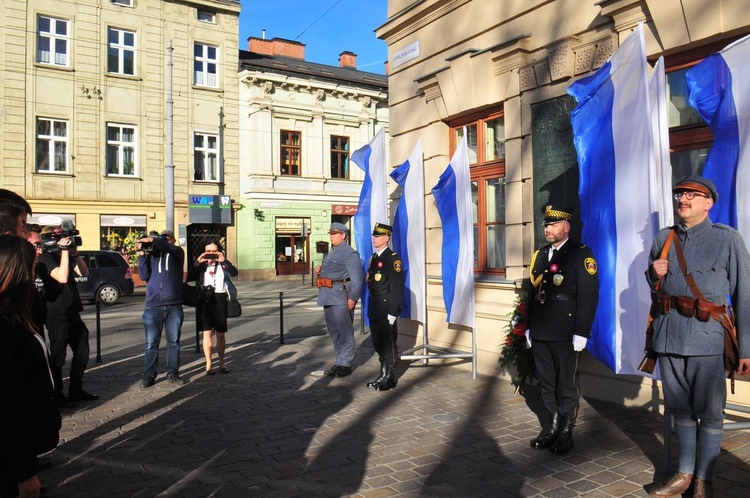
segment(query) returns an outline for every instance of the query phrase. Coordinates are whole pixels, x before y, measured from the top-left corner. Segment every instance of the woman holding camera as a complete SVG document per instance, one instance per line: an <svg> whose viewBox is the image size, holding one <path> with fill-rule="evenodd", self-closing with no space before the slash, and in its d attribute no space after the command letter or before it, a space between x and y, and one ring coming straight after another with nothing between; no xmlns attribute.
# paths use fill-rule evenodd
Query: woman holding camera
<svg viewBox="0 0 750 498"><path fill-rule="evenodd" d="M220 242L216 240L207 244L204 251L196 260L188 276L188 281L197 281L198 303L196 309L196 318L198 330L203 331L203 349L206 361L206 374L211 375L215 374L212 364L212 334L216 335L216 346L219 362L219 372L224 373L230 373L224 361L225 349L225 334L227 330L227 300L236 299L237 291L231 279L238 274L238 270L226 259Z"/></svg>

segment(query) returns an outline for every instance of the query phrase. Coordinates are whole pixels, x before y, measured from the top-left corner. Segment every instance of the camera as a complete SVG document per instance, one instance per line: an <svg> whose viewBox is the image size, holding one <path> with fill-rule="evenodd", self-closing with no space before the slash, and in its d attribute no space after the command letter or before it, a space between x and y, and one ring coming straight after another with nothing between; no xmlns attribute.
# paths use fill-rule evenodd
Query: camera
<svg viewBox="0 0 750 498"><path fill-rule="evenodd" d="M151 242L142 242L140 245L140 250L143 251L146 256L150 255L159 256L160 254L159 250L154 247L153 241ZM164 236L160 235L156 232L152 231L147 235L153 239L160 238L165 238Z"/></svg>
<svg viewBox="0 0 750 498"><path fill-rule="evenodd" d="M199 296L202 301L207 303L210 302L214 295L215 289L213 286L202 286L199 291Z"/></svg>
<svg viewBox="0 0 750 498"><path fill-rule="evenodd" d="M218 259L218 255L216 254L205 254L204 257L204 259L209 260L213 260Z"/></svg>
<svg viewBox="0 0 750 498"><path fill-rule="evenodd" d="M79 235L79 231L75 229L75 226L71 220L63 220L59 228L52 232L41 234L43 248L48 251L54 252L60 250L59 243L60 239L68 237L72 241L71 245L78 247L82 245L82 239Z"/></svg>

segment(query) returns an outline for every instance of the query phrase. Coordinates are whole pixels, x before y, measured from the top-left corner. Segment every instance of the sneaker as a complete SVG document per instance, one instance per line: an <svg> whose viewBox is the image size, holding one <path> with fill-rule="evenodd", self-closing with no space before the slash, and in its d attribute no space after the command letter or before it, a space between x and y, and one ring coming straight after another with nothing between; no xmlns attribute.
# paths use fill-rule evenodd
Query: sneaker
<svg viewBox="0 0 750 498"><path fill-rule="evenodd" d="M352 371L351 367L343 366L339 366L339 367L333 375L333 377L338 378L346 377L352 373Z"/></svg>
<svg viewBox="0 0 750 498"><path fill-rule="evenodd" d="M174 375L168 375L167 378L167 382L172 384L179 385L183 385L187 383L187 381L183 378L178 375L172 374Z"/></svg>
<svg viewBox="0 0 750 498"><path fill-rule="evenodd" d="M154 385L155 383L155 379L153 376L149 375L145 375L140 385L142 389L143 388L148 388Z"/></svg>
<svg viewBox="0 0 750 498"><path fill-rule="evenodd" d="M334 365L329 369L324 371L324 375L329 376L335 376L336 372L342 367L339 365Z"/></svg>
<svg viewBox="0 0 750 498"><path fill-rule="evenodd" d="M70 401L94 401L99 399L99 396L90 393L82 389L78 390L70 391L68 397Z"/></svg>

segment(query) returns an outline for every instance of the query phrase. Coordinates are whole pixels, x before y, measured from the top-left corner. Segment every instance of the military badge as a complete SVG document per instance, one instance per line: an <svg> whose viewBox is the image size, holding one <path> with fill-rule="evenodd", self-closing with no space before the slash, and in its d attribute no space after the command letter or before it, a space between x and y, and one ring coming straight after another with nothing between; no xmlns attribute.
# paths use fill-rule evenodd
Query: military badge
<svg viewBox="0 0 750 498"><path fill-rule="evenodd" d="M597 264L594 258L590 257L585 259L584 264L585 268L588 273L592 275L596 274L597 270Z"/></svg>
<svg viewBox="0 0 750 498"><path fill-rule="evenodd" d="M382 279L382 275L380 273L376 273L374 277L374 279L377 283L378 282Z"/></svg>
<svg viewBox="0 0 750 498"><path fill-rule="evenodd" d="M395 260L393 264L394 264L394 270L397 272L401 272L402 270L402 264L401 260Z"/></svg>
<svg viewBox="0 0 750 498"><path fill-rule="evenodd" d="M553 281L554 285L558 286L561 285L564 279L563 275L559 273L558 273L553 276Z"/></svg>
<svg viewBox="0 0 750 498"><path fill-rule="evenodd" d="M375 265L379 268L382 268L383 267L383 263L382 261L378 261L377 265Z"/></svg>
<svg viewBox="0 0 750 498"><path fill-rule="evenodd" d="M557 273L559 270L559 266L556 264L552 264L549 268L549 270L553 273Z"/></svg>

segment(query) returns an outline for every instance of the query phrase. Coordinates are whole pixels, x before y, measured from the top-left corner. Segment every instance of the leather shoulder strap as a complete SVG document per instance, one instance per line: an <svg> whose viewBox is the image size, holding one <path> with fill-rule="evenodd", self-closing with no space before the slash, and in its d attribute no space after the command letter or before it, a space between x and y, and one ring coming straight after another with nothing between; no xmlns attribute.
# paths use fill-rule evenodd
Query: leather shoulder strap
<svg viewBox="0 0 750 498"><path fill-rule="evenodd" d="M693 294L693 296L701 300L705 300L705 299L700 290L695 283L692 274L687 273L687 267L686 262L679 239L677 236L674 241L675 246L675 250L680 266L682 272L690 289Z"/></svg>
<svg viewBox="0 0 750 498"><path fill-rule="evenodd" d="M659 259L666 259L670 247L676 234L676 229L673 227L670 231L667 237L660 253ZM663 277L662 275L657 281L655 285L655 290L659 290Z"/></svg>

